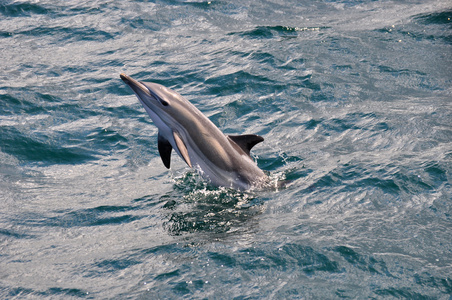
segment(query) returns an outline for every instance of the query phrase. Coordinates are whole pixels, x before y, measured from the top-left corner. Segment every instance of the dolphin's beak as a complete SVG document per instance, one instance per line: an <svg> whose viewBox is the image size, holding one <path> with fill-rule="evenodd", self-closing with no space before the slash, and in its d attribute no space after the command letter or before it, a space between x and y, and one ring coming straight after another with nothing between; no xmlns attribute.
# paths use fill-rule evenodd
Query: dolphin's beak
<svg viewBox="0 0 452 300"><path fill-rule="evenodd" d="M140 82L123 73L121 73L120 76L121 79L128 85L132 88L134 92L138 95L141 93L145 93L146 95L150 96L149 89Z"/></svg>
<svg viewBox="0 0 452 300"><path fill-rule="evenodd" d="M127 75L123 73L122 74L121 72L120 77L123 81L127 83L128 82L130 77Z"/></svg>

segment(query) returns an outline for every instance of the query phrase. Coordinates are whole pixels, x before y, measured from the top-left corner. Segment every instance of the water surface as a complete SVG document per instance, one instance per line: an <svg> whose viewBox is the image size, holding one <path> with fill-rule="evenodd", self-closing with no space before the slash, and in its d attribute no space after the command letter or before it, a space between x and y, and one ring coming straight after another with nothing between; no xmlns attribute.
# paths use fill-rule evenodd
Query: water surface
<svg viewBox="0 0 452 300"><path fill-rule="evenodd" d="M452 135L452 9L448 1L240 1L1 1L0 10L0 297L5 299L74 298L167 299L171 298L210 299L449 299L452 294L452 212L451 207ZM258 165L275 177L292 182L285 190L244 193L210 186L173 154L172 171L164 168L157 150L157 130L131 91L119 78L121 71L139 80L159 82L183 94L227 134L257 133L266 139L252 150Z"/></svg>

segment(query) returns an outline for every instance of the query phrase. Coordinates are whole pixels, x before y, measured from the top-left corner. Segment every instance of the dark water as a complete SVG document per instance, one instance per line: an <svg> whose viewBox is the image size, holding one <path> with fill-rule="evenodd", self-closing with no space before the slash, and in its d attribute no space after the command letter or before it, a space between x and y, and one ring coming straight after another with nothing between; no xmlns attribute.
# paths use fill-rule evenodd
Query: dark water
<svg viewBox="0 0 452 300"><path fill-rule="evenodd" d="M0 299L74 298L103 299L350 299L450 299L452 292L452 9L451 1L129 1L0 1ZM183 94L227 134L256 133L266 139L253 150L258 165L276 178L293 181L288 188L278 191L240 193L232 190L212 188L186 167L182 160L173 155L173 169L168 172L161 162L156 145L157 130L129 88L119 78L120 71L142 80L159 82Z"/></svg>

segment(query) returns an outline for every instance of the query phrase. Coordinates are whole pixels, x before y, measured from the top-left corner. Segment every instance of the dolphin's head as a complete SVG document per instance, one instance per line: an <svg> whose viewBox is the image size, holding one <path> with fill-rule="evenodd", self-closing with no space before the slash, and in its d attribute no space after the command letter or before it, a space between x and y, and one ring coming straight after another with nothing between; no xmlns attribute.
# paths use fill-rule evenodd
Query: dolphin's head
<svg viewBox="0 0 452 300"><path fill-rule="evenodd" d="M162 110L164 107L168 107L172 99L168 99L173 97L169 97L174 92L163 86L159 84L155 83L144 82L140 82L134 79L129 76L122 73L119 77L128 85L129 85L138 97L146 106L152 109L154 108Z"/></svg>
<svg viewBox="0 0 452 300"><path fill-rule="evenodd" d="M122 73L120 77L126 84L130 86L141 102L144 106L146 110L158 127L160 124L164 123L169 127L176 122L182 123L184 118L188 118L184 114L187 110L182 109L192 105L176 92L160 84L148 82L141 82L134 79L129 76Z"/></svg>

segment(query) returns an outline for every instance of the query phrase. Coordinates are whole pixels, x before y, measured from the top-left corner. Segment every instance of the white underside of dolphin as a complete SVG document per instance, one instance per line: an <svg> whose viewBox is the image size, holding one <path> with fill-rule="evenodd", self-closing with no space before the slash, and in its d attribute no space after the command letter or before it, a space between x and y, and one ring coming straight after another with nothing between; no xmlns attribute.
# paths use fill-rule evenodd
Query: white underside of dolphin
<svg viewBox="0 0 452 300"><path fill-rule="evenodd" d="M120 78L130 86L159 130L158 139L158 149L164 165L169 169L172 149L176 151L189 166L198 170L201 175L217 186L230 187L241 190L246 190L254 188L260 188L269 184L269 178L256 164L250 156L250 150L256 144L263 141L262 137L255 135L226 136L204 115L193 105L187 100L176 92L157 83L140 82L122 73Z"/></svg>

